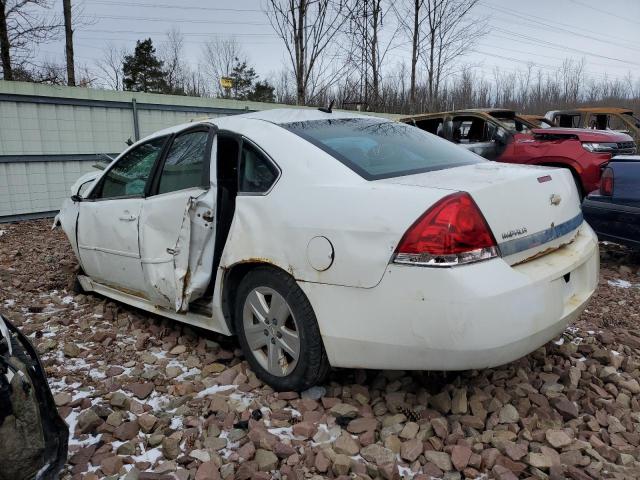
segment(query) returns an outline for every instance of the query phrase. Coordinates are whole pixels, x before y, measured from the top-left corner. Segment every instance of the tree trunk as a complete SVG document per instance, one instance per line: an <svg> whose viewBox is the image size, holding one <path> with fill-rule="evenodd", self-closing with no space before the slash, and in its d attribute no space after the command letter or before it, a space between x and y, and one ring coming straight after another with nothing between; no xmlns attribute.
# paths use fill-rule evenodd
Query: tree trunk
<svg viewBox="0 0 640 480"><path fill-rule="evenodd" d="M65 36L66 46L65 50L67 71L68 86L75 86L75 76L74 61L73 40L72 19L71 0L63 0L63 6L65 30Z"/></svg>
<svg viewBox="0 0 640 480"><path fill-rule="evenodd" d="M372 88L372 94L374 107L378 105L379 97L379 78L380 74L378 66L377 50L378 46L378 31L380 8L380 0L374 2L373 7L372 18L373 22L372 29L371 54L372 80L373 83Z"/></svg>
<svg viewBox="0 0 640 480"><path fill-rule="evenodd" d="M411 106L410 106L412 113L415 107L416 85L416 67L418 59L419 30L419 18L420 4L421 0L414 0L414 19L412 41L411 75L410 96Z"/></svg>
<svg viewBox="0 0 640 480"><path fill-rule="evenodd" d="M296 67L297 97L297 105L304 105L306 101L306 91L307 77L305 56L306 56L305 34L306 18L306 12L307 0L299 0L298 6L297 29L295 32L295 44L297 67Z"/></svg>
<svg viewBox="0 0 640 480"><path fill-rule="evenodd" d="M0 55L2 63L3 73L4 80L13 80L13 76L11 64L10 51L10 44L8 34L5 12L6 4L5 0L0 0Z"/></svg>

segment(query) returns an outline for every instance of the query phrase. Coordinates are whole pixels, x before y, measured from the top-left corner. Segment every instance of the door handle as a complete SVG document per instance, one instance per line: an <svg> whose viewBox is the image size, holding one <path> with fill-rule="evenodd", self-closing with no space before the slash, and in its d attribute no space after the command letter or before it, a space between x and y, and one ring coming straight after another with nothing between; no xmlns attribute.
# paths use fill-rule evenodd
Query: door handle
<svg viewBox="0 0 640 480"><path fill-rule="evenodd" d="M137 217L133 215L129 215L127 216L121 216L120 215L119 220L124 221L134 221L136 218Z"/></svg>

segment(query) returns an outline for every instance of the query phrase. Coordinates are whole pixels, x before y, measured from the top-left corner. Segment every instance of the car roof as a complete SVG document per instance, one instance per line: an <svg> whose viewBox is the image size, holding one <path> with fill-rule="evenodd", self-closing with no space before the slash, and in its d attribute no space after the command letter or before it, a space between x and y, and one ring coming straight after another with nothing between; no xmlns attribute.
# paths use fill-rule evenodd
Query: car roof
<svg viewBox="0 0 640 480"><path fill-rule="evenodd" d="M464 109L440 112L426 113L404 117L400 119L400 121L415 120L420 120L440 116L458 114L463 114L467 113L472 114L479 114L484 115L491 116L491 114L500 113L515 114L516 111L502 108L474 108L472 109Z"/></svg>
<svg viewBox="0 0 640 480"><path fill-rule="evenodd" d="M215 125L221 128L231 128L239 122L244 120L253 121L264 121L278 125L295 122L319 120L341 119L354 118L374 118L383 121L393 121L387 118L345 111L341 111L335 110L330 113L324 112L314 108L277 108L240 114L210 118L206 118L166 128L153 133L141 139L138 143L142 143L155 138L179 132L198 125Z"/></svg>
<svg viewBox="0 0 640 480"><path fill-rule="evenodd" d="M610 113L627 113L631 114L634 112L631 110L626 108L614 107L580 107L578 108L563 110L555 111L554 114L562 114L583 113L587 112L594 113L603 113L601 114Z"/></svg>

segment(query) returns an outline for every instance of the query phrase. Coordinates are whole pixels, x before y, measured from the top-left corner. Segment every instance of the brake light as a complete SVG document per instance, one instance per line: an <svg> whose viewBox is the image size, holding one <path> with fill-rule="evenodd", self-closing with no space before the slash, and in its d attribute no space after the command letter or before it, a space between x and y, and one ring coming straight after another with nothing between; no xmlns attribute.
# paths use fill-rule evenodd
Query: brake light
<svg viewBox="0 0 640 480"><path fill-rule="evenodd" d="M393 258L394 263L426 266L445 267L475 262L499 256L496 241L483 215L470 195L465 192L458 192L443 198L429 209L409 228L400 241Z"/></svg>
<svg viewBox="0 0 640 480"><path fill-rule="evenodd" d="M612 168L606 167L603 171L601 176L600 189L600 194L606 196L612 196L614 187L614 173Z"/></svg>

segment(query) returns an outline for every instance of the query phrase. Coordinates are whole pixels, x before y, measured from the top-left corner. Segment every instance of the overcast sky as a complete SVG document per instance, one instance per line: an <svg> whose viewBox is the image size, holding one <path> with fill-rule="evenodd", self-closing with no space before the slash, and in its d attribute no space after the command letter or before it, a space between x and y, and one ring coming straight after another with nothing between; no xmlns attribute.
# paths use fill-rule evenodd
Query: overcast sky
<svg viewBox="0 0 640 480"><path fill-rule="evenodd" d="M640 0L532 0L524 1L502 0L482 0L474 15L488 19L490 32L464 61L489 77L495 66L507 71L526 68L528 61L546 70L555 69L567 58L578 60L585 57L587 74L597 79L603 76L623 77L630 72L636 79L640 78ZM96 22L77 31L75 35L76 63L92 66L108 43L134 50L135 40L150 37L160 48L168 30L175 26L185 35L187 61L193 65L202 61L201 49L208 38L234 36L243 46L250 61L262 77L267 77L281 70L285 59L284 47L273 31L263 10L265 0L99 0L84 0L84 15ZM408 60L408 44L391 50L387 59L387 69ZM42 47L41 55L62 62L63 42L56 42ZM62 12L62 0L56 0L56 9Z"/></svg>

